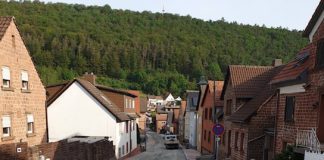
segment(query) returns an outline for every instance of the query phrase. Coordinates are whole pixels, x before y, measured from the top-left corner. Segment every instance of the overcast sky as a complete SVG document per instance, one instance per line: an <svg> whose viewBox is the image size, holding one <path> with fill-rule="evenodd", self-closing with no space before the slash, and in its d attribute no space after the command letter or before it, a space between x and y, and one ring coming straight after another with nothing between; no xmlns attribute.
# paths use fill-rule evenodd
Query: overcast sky
<svg viewBox="0 0 324 160"><path fill-rule="evenodd" d="M218 20L223 17L228 21L235 21L239 23L255 25L253 24L264 25L268 27L278 27L280 26L285 28L303 30L306 26L308 22L320 1L321 0L43 0L46 2L53 2L76 3L88 5L99 5L101 6L106 4L110 5L114 9L126 9L136 11L141 11L162 12L163 8L168 13L173 13L181 15L189 15L193 17L208 20Z"/></svg>

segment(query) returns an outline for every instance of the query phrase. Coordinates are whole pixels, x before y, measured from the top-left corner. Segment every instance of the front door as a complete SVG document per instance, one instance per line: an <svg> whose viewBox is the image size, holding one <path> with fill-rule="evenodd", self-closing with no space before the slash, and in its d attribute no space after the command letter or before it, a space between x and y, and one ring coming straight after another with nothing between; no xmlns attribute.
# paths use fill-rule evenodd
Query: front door
<svg viewBox="0 0 324 160"><path fill-rule="evenodd" d="M318 135L317 135L320 142L323 143L324 143L324 94L321 95L320 104L320 109L319 122L318 131Z"/></svg>

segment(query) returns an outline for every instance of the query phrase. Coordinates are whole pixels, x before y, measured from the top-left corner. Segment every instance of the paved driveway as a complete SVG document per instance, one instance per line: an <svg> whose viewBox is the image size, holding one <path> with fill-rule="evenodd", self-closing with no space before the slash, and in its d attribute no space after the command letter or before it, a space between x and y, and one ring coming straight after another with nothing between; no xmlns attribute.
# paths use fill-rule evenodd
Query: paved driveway
<svg viewBox="0 0 324 160"><path fill-rule="evenodd" d="M148 139L147 144L147 148L146 152L142 152L142 153L133 157L129 158L129 160L186 160L185 156L183 152L179 147L179 149L167 150L165 148L162 137L158 134L154 132L148 131L147 134Z"/></svg>

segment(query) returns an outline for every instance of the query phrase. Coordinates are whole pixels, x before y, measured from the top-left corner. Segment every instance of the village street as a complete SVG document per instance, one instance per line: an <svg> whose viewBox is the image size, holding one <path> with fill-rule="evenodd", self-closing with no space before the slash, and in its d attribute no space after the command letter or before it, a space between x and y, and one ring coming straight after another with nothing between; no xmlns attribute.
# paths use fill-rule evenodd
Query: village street
<svg viewBox="0 0 324 160"><path fill-rule="evenodd" d="M148 139L147 144L147 150L144 152L143 152L140 154L130 158L132 160L156 160L184 160L186 159L184 154L181 148L177 149L167 150L166 149L163 143L163 140L161 136L155 132L148 131L147 134Z"/></svg>

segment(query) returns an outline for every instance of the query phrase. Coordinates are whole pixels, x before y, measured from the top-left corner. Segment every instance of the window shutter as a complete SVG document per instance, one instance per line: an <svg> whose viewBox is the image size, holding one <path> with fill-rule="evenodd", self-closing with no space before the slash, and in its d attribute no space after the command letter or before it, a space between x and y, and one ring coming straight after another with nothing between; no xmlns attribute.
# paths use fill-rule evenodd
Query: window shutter
<svg viewBox="0 0 324 160"><path fill-rule="evenodd" d="M7 67L2 67L2 73L3 79L8 80L10 80L10 69Z"/></svg>
<svg viewBox="0 0 324 160"><path fill-rule="evenodd" d="M293 97L286 97L286 103L285 116L285 120L288 121L292 121L294 117L293 118L294 112L295 102L295 98Z"/></svg>
<svg viewBox="0 0 324 160"><path fill-rule="evenodd" d="M10 116L3 116L2 119L2 127L11 127L11 121Z"/></svg>
<svg viewBox="0 0 324 160"><path fill-rule="evenodd" d="M136 101L132 100L132 108L135 108L135 102Z"/></svg>
<svg viewBox="0 0 324 160"><path fill-rule="evenodd" d="M28 73L26 71L22 71L21 74L22 81L28 81Z"/></svg>
<svg viewBox="0 0 324 160"><path fill-rule="evenodd" d="M34 122L34 119L32 114L28 114L27 117L27 122L29 123Z"/></svg>

